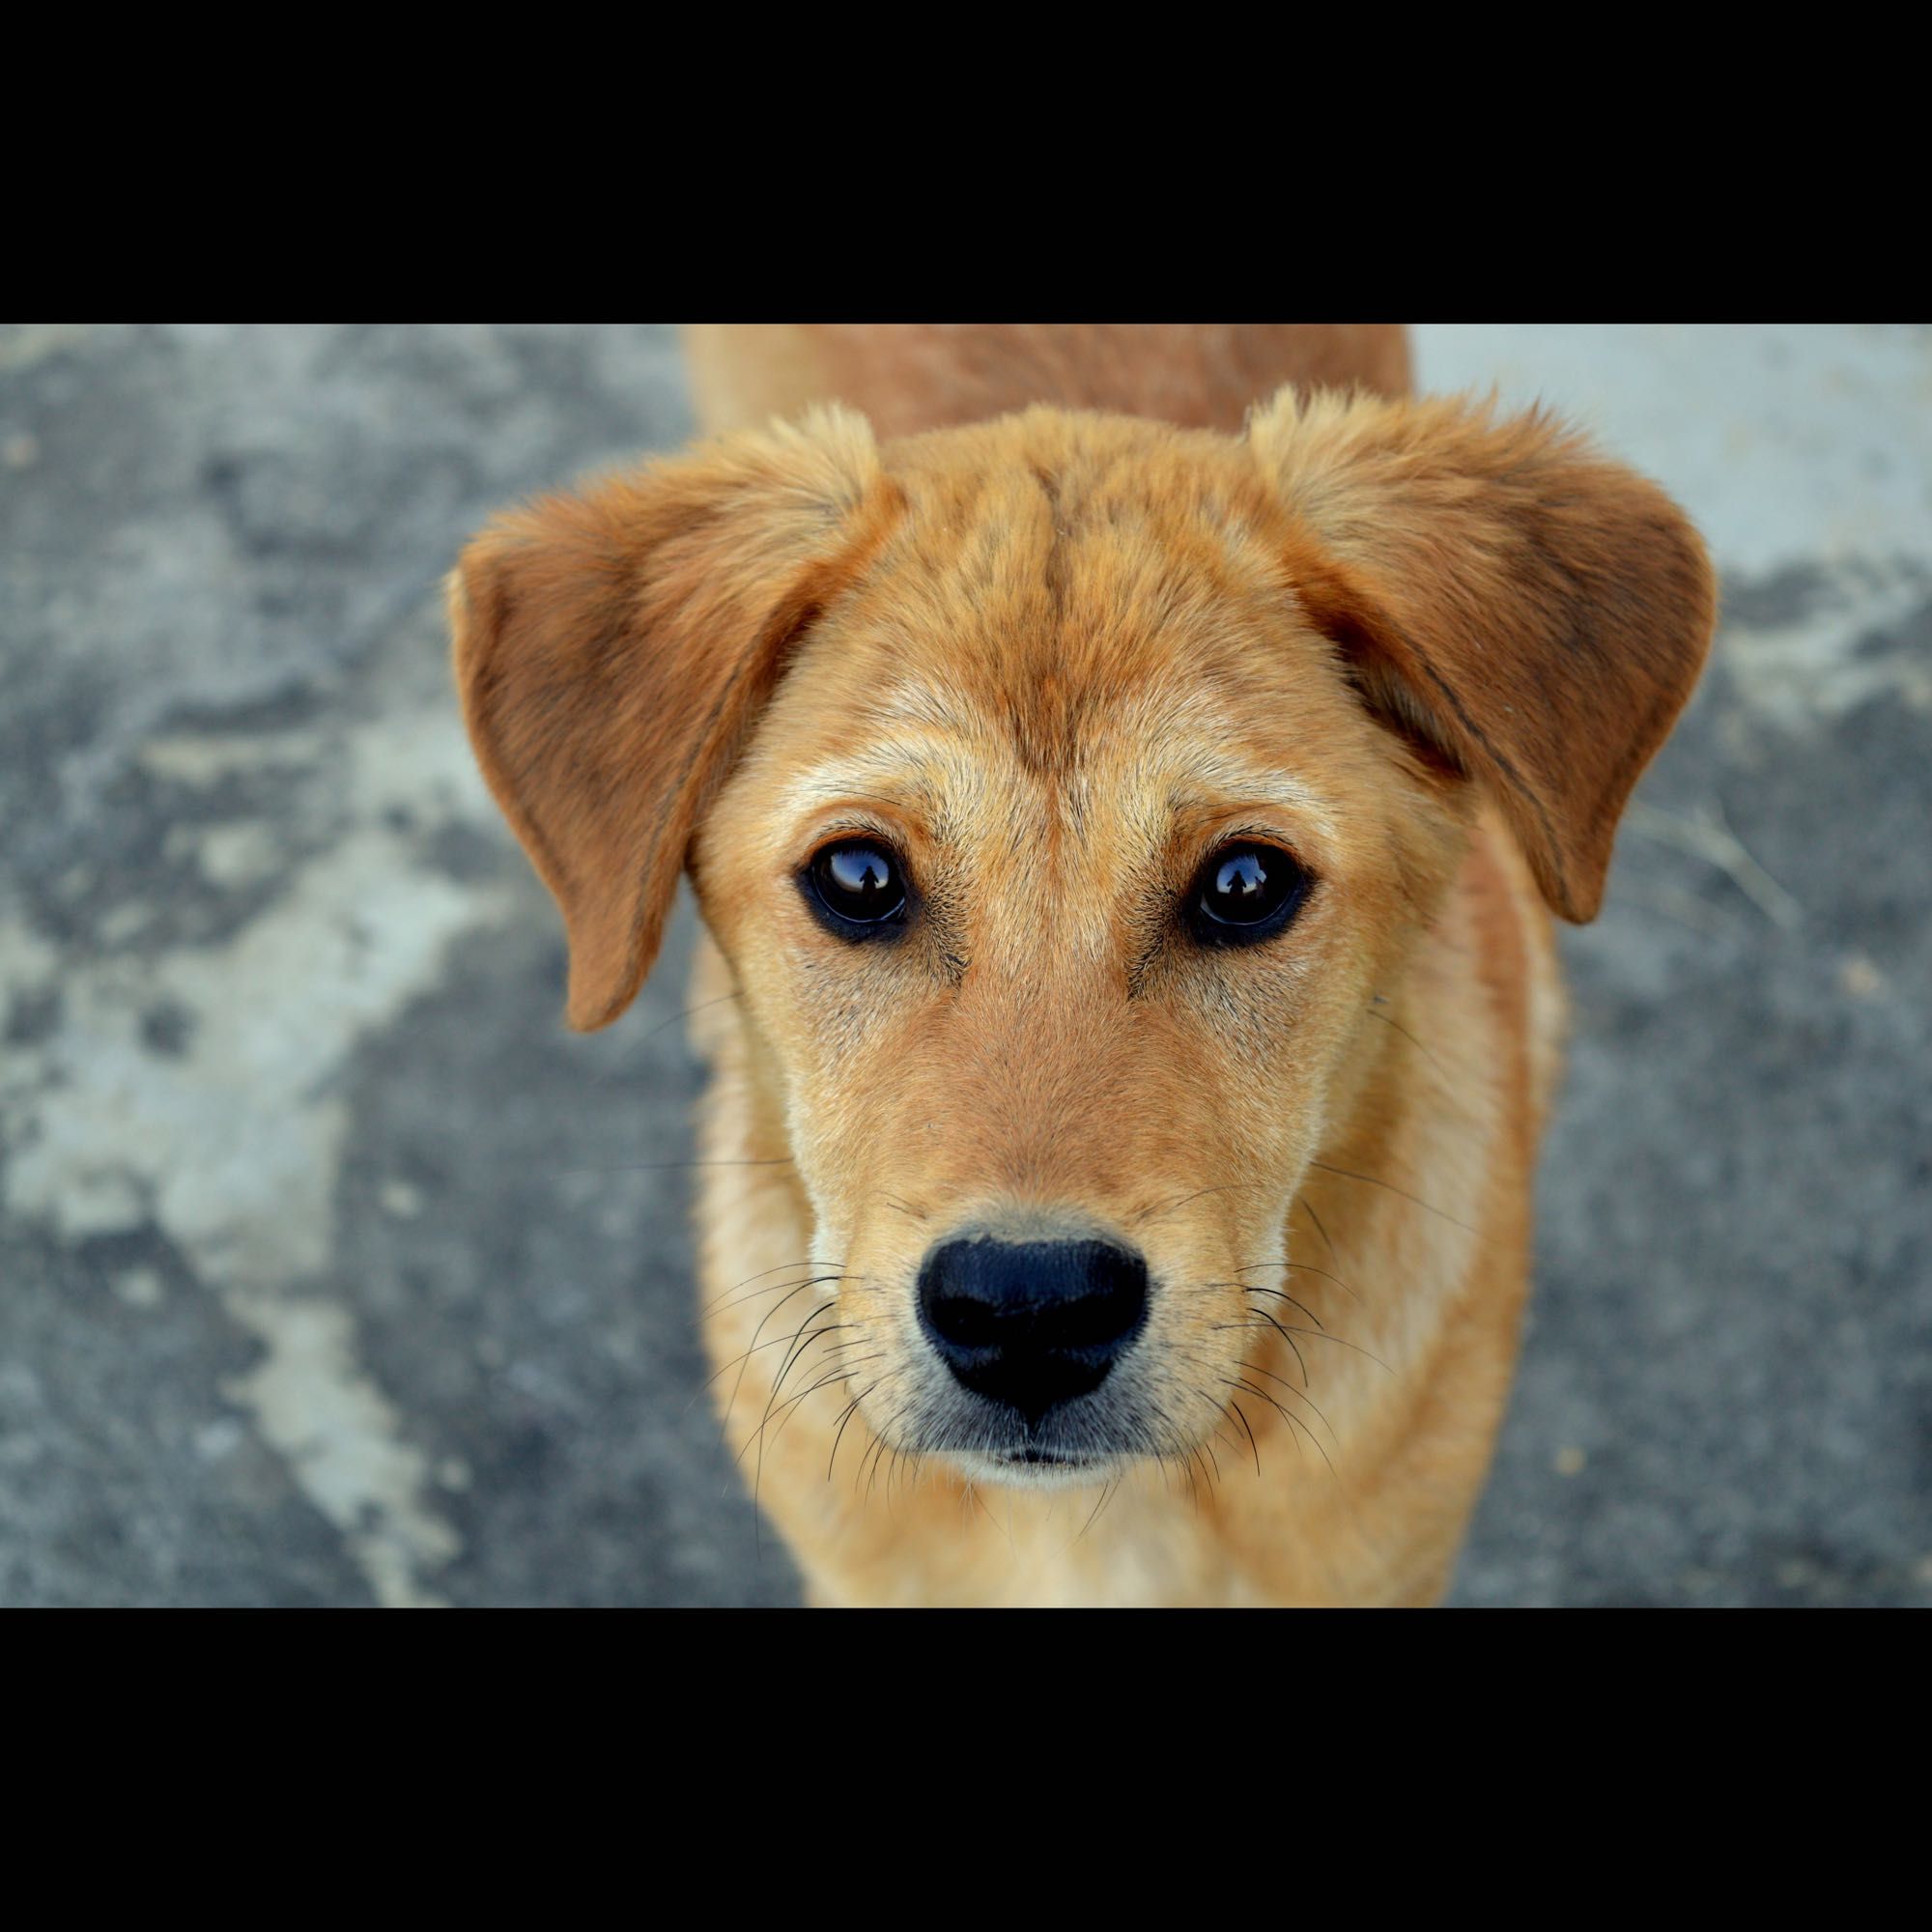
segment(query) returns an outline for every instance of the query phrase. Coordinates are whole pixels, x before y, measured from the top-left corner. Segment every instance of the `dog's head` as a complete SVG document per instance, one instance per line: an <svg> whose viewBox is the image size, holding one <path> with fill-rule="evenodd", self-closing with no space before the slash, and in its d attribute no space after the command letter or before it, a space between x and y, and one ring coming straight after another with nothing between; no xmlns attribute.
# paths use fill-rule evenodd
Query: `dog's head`
<svg viewBox="0 0 1932 1932"><path fill-rule="evenodd" d="M450 588L459 683L484 773L567 921L572 1025L604 1026L638 993L684 867L728 964L816 1223L810 1252L839 1257L838 1318L866 1341L865 1416L894 1445L1012 1476L1184 1452L1217 1426L1241 1347L1244 1271L1280 1257L1286 1216L1346 1090L1363 1014L1435 915L1460 862L1478 786L1505 812L1552 908L1575 921L1598 909L1619 811L1691 690L1714 626L1714 583L1698 539L1664 495L1539 415L1282 393L1237 438L1044 410L877 447L864 420L838 411L718 443L498 521L468 549Z"/></svg>

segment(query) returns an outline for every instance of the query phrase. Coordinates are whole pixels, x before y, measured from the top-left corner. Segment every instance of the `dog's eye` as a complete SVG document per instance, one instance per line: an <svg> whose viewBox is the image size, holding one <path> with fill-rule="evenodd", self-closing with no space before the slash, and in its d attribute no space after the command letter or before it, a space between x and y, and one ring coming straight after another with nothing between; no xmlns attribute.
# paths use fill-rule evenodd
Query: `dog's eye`
<svg viewBox="0 0 1932 1932"><path fill-rule="evenodd" d="M1236 945L1260 942L1285 927L1301 904L1312 882L1309 874L1284 850L1262 844L1236 844L1223 847L1209 858L1197 877L1187 903L1188 923L1196 939L1208 944Z"/></svg>
<svg viewBox="0 0 1932 1932"><path fill-rule="evenodd" d="M805 876L810 895L842 937L867 937L896 929L904 921L907 893L901 863L889 849L867 840L848 839L822 849L808 865Z"/></svg>

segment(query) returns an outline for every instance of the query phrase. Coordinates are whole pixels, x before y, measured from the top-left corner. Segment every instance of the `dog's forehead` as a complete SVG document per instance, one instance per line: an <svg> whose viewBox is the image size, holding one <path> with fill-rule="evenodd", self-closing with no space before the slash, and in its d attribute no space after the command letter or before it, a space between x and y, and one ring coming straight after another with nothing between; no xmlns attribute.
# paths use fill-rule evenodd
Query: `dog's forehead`
<svg viewBox="0 0 1932 1932"><path fill-rule="evenodd" d="M904 672L877 693L859 730L842 729L817 754L791 764L781 793L786 817L802 817L847 802L873 803L912 815L935 830L971 835L976 817L1019 829L1023 821L1049 820L1095 829L1109 819L1143 821L1150 840L1158 842L1176 819L1208 818L1240 805L1283 808L1319 830L1332 830L1338 815L1337 792L1319 772L1248 728L1253 723L1216 701L1211 692L1192 694L1198 703L1143 703L1126 696L1088 707L1085 727L1065 730L1064 756L1047 761L1014 729L1011 709L990 710L954 683Z"/></svg>
<svg viewBox="0 0 1932 1932"><path fill-rule="evenodd" d="M1074 814L1208 809L1239 799L1273 800L1324 815L1334 808L1322 747L1356 746L1361 724L1326 646L1302 627L1279 543L1280 523L1230 440L1114 419L1045 415L1029 437L1029 416L928 440L953 453L898 475L905 511L876 557L807 641L781 695L788 805L801 810L867 791L929 815L970 795L1001 810L1001 786Z"/></svg>
<svg viewBox="0 0 1932 1932"><path fill-rule="evenodd" d="M1227 439L1125 419L1031 412L999 423L917 440L888 473L903 511L858 591L870 615L891 611L903 641L1004 677L1023 668L1065 688L1082 680L1113 684L1158 668L1182 630L1213 637L1232 608L1281 596L1282 514L1244 451Z"/></svg>

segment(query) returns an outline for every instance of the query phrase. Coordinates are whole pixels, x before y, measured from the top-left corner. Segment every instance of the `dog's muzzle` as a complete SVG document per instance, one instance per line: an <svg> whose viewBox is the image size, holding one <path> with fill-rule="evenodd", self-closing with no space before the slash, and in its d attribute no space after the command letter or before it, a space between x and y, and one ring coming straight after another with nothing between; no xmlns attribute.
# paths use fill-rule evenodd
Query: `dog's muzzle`
<svg viewBox="0 0 1932 1932"><path fill-rule="evenodd" d="M959 1385L1018 1414L1031 1436L1054 1411L1098 1389L1147 1321L1149 1278L1146 1261L1132 1250L1100 1240L1009 1242L981 1236L947 1240L928 1253L917 1282L920 1321L925 1336Z"/></svg>

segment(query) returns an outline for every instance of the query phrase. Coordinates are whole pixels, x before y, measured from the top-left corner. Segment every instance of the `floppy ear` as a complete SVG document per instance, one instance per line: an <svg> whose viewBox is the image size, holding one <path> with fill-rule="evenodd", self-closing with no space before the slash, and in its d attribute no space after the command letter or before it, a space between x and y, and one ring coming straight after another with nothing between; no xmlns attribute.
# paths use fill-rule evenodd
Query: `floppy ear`
<svg viewBox="0 0 1932 1932"><path fill-rule="evenodd" d="M1311 618L1341 646L1372 708L1492 788L1509 817L1552 909L1580 923L1598 913L1618 820L1631 791L1689 698L1709 648L1716 621L1716 582L1697 532L1660 488L1594 453L1580 438L1539 412L1497 419L1492 408L1456 399L1398 404L1283 391L1250 419L1249 437L1259 461L1312 544L1293 560Z"/></svg>
<svg viewBox="0 0 1932 1932"><path fill-rule="evenodd" d="M564 916L571 953L567 1019L579 1031L606 1026L631 1003L653 961L692 836L745 734L781 673L789 644L857 568L867 529L882 528L878 460L868 424L849 412L820 411L792 427L732 438L567 496L551 497L497 520L469 544L447 583L456 674L466 722L488 784Z"/></svg>

